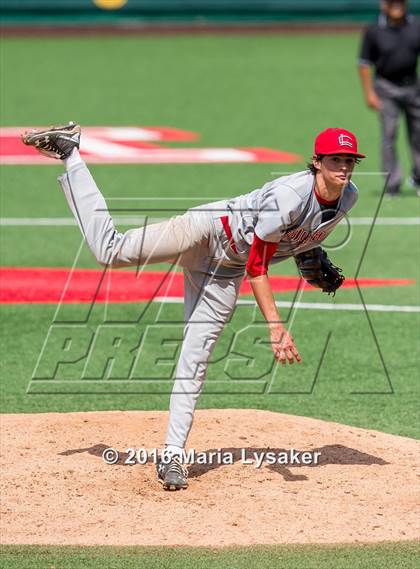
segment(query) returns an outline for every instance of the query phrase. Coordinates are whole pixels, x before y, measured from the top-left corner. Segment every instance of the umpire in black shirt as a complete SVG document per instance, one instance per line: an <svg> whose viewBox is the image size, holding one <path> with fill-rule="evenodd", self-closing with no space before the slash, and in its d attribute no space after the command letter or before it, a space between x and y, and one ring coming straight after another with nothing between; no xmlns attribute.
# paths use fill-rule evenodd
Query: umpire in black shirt
<svg viewBox="0 0 420 569"><path fill-rule="evenodd" d="M377 22L368 26L363 35L359 61L359 72L367 104L371 108L379 112L382 126L382 155L383 171L387 173L386 193L391 196L399 195L402 182L402 174L396 152L396 144L398 125L401 113L405 114L413 163L413 167L411 180L420 195L420 84L417 74L417 66L420 49L420 21L407 13L407 2L403 0L382 0L381 5L382 12ZM375 69L375 77L372 83L370 66Z"/></svg>

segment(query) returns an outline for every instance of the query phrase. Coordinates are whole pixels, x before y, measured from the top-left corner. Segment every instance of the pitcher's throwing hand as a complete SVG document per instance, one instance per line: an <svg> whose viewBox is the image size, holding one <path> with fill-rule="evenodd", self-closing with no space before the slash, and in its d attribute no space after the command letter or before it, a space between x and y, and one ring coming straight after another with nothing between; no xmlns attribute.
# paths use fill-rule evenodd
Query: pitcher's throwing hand
<svg viewBox="0 0 420 569"><path fill-rule="evenodd" d="M287 362L292 365L296 359L297 363L301 363L301 357L294 343L294 339L293 338L284 327L277 326L271 327L270 325L270 339L275 359L280 362L285 366Z"/></svg>

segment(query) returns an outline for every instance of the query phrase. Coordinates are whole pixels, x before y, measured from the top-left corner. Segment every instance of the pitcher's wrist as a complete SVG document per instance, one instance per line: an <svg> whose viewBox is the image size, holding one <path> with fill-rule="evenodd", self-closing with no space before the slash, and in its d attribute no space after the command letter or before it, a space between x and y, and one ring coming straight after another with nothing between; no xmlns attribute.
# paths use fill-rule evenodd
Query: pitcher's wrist
<svg viewBox="0 0 420 569"><path fill-rule="evenodd" d="M268 321L268 326L271 332L272 331L278 331L285 332L286 330L285 325L284 327L283 323L279 320Z"/></svg>

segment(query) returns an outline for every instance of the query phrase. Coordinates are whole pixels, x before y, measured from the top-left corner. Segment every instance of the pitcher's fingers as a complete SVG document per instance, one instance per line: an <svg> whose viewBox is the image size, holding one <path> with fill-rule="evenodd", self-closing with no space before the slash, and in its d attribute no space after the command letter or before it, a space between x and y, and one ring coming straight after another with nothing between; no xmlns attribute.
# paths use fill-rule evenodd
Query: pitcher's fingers
<svg viewBox="0 0 420 569"><path fill-rule="evenodd" d="M279 360L284 367L286 364L286 354L284 349L280 349L278 352L278 362Z"/></svg>
<svg viewBox="0 0 420 569"><path fill-rule="evenodd" d="M294 345L291 349L292 352L295 357L296 360L299 364L302 361L299 353L295 346Z"/></svg>
<svg viewBox="0 0 420 569"><path fill-rule="evenodd" d="M274 347L273 345L273 350L274 356L276 360L276 361L280 361L280 349L278 347Z"/></svg>
<svg viewBox="0 0 420 569"><path fill-rule="evenodd" d="M293 365L294 361L294 356L291 349L289 348L286 350L286 354L289 364Z"/></svg>

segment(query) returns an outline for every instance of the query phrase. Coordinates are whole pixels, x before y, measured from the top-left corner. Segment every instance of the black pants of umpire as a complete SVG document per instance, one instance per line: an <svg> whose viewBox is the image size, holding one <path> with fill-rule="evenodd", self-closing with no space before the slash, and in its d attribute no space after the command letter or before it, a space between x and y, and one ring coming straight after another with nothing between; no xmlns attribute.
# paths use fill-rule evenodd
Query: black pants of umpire
<svg viewBox="0 0 420 569"><path fill-rule="evenodd" d="M382 78L376 78L374 86L376 92L382 103L382 109L380 113L382 132L382 163L383 171L387 173L387 183L386 192L392 194L399 193L403 177L396 150L397 133L401 115L405 116L407 126L409 145L411 150L413 166L412 171L412 179L416 185L420 186L420 79L415 83L403 85L398 85Z"/></svg>

